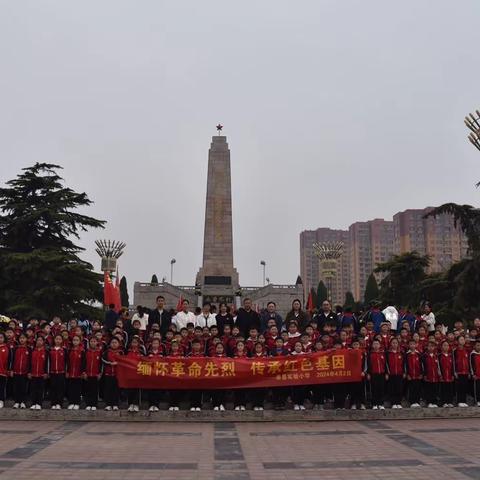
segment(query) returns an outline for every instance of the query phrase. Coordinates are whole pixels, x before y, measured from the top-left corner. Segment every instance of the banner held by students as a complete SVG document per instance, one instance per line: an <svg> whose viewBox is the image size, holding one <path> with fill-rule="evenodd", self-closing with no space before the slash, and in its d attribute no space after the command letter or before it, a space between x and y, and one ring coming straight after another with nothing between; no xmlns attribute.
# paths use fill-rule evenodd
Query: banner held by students
<svg viewBox="0 0 480 480"><path fill-rule="evenodd" d="M362 381L361 350L331 350L326 352L320 352L294 356L244 358L194 357L190 358L176 357L166 357L159 361L153 361L146 357L139 360L123 357L118 357L118 380L120 388L171 389L214 389L259 388L351 382Z"/></svg>

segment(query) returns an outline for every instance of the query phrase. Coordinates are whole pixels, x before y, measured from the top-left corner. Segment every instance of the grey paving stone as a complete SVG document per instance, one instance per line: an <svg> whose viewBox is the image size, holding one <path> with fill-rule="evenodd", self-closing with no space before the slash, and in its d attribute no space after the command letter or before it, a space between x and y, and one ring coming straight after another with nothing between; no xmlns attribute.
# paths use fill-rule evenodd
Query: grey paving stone
<svg viewBox="0 0 480 480"><path fill-rule="evenodd" d="M264 462L263 465L265 469L284 469L288 470L293 469L319 469L326 468L330 469L343 468L353 468L376 467L398 467L419 466L424 465L424 462L414 459L394 459L390 460L376 460L354 461L333 461L299 462Z"/></svg>
<svg viewBox="0 0 480 480"><path fill-rule="evenodd" d="M362 430L336 430L334 431L280 431L258 432L251 432L249 436L258 437L281 436L323 436L346 435L364 435L368 433Z"/></svg>
<svg viewBox="0 0 480 480"><path fill-rule="evenodd" d="M88 469L111 470L198 470L198 463L150 463L104 462L70 462L44 461L33 464L33 468L47 468L70 469Z"/></svg>

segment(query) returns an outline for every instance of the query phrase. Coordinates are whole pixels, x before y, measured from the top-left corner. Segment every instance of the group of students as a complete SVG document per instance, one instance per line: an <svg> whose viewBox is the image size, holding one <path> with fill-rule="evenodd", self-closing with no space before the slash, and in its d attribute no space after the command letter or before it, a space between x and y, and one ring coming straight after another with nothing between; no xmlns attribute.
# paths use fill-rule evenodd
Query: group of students
<svg viewBox="0 0 480 480"><path fill-rule="evenodd" d="M162 336L160 325L153 323L144 331L134 322L127 327L120 318L113 329L107 329L99 321L79 323L75 320L65 323L56 317L51 321L32 319L24 326L18 320L11 320L0 334L0 408L4 407L7 396L13 398L13 408L41 409L46 398L54 411L63 408L66 396L69 409L78 410L83 402L87 410L97 410L101 397L107 410L118 410L122 399L126 398L129 412L139 412L141 400L147 400L150 412L159 411L161 401L167 401L171 411L179 410L181 401L187 401L191 411L199 411L207 401L217 410L224 411L227 400L231 395L235 411L244 411L250 402L254 410L263 410L266 399L271 399L274 409L285 409L290 398L294 410L305 410L307 402L319 409L332 401L335 408L365 409L368 403L374 409L384 409L386 400L394 410L408 405L413 408L426 407L467 407L467 395L473 398L474 405L480 406L480 334L475 325L466 332L462 322L456 322L454 330L446 332L443 325L437 324L431 332L426 321L417 322L413 330L409 321L405 321L394 331L387 320L378 325L367 316L362 326L344 321L340 329L335 322L323 322L320 327L315 317L305 326L294 320L280 328L274 317L268 321L263 332L256 325L243 332L236 324L200 326L189 323L179 330L173 322ZM148 358L153 361L166 357L210 357L255 358L271 356L302 355L332 349L360 349L363 360L362 381L357 382L271 388L234 389L231 393L221 389L205 391L119 389L117 379L117 359L123 355L135 359Z"/></svg>

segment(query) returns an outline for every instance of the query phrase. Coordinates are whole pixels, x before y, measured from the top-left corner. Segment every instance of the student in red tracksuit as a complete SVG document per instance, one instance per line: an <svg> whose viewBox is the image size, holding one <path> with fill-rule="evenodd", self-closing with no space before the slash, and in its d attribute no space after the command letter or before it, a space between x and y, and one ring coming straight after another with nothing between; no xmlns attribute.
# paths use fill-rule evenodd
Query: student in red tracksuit
<svg viewBox="0 0 480 480"><path fill-rule="evenodd" d="M432 341L427 344L427 349L422 358L424 374L424 396L425 400L428 405L428 408L438 408L438 390L440 379L440 375L439 362L437 352L437 347L436 342Z"/></svg>
<svg viewBox="0 0 480 480"><path fill-rule="evenodd" d="M393 338L390 343L390 347L386 354L388 378L388 392L392 407L394 409L402 408L401 402L403 394L403 384L405 376L405 367L404 356L400 349L398 338Z"/></svg>
<svg viewBox="0 0 480 480"><path fill-rule="evenodd" d="M444 407L453 407L453 400L455 392L455 382L453 366L453 357L450 349L450 345L448 341L444 340L441 344L441 351L438 356L441 377L440 378L440 404Z"/></svg>
<svg viewBox="0 0 480 480"><path fill-rule="evenodd" d="M31 356L30 371L27 376L30 380L30 395L32 404L30 408L33 410L41 410L42 406L45 386L45 381L48 377L49 367L49 356L45 346L43 337L39 336L35 342L35 347L32 351Z"/></svg>
<svg viewBox="0 0 480 480"><path fill-rule="evenodd" d="M245 411L247 402L247 389L234 389L234 409L237 411ZM245 342L242 340L238 340L234 348L234 353L233 358L246 359L248 355L247 352ZM233 330L237 329L239 328L235 326Z"/></svg>
<svg viewBox="0 0 480 480"><path fill-rule="evenodd" d="M386 369L386 356L385 352L381 351L381 345L379 340L375 339L372 343L372 348L367 358L367 379L371 382L372 400L372 409L384 409L384 404L385 380L389 378Z"/></svg>
<svg viewBox="0 0 480 480"><path fill-rule="evenodd" d="M154 338L151 342L150 348L147 354L148 359L152 362L161 362L164 356L164 349L159 338ZM149 405L149 411L152 412L159 411L159 406L161 394L161 389L151 389L148 391Z"/></svg>
<svg viewBox="0 0 480 480"><path fill-rule="evenodd" d="M254 388L248 390L252 404L253 410L258 411L264 411L264 401L266 392L266 388ZM251 355L252 362L258 361L266 357L266 353L263 348L263 344L259 342L254 344L253 351Z"/></svg>
<svg viewBox="0 0 480 480"><path fill-rule="evenodd" d="M117 375L117 358L123 354L120 347L120 342L118 338L113 337L110 342L109 348L104 353L102 357L102 361L104 365L104 398L106 406L105 411L118 410L120 398L120 392L116 375Z"/></svg>
<svg viewBox="0 0 480 480"><path fill-rule="evenodd" d="M421 359L421 354L416 349L416 341L412 339L409 342L409 349L405 355L405 369L407 377L408 399L412 408L421 408L420 401L423 374L423 365Z"/></svg>
<svg viewBox="0 0 480 480"><path fill-rule="evenodd" d="M145 356L145 351L143 346L140 341L140 336L134 336L131 341L130 346L126 355L127 357L135 360L139 360ZM138 412L140 407L140 391L137 387L133 389L127 389L128 405L129 405L127 409L130 412Z"/></svg>
<svg viewBox="0 0 480 480"><path fill-rule="evenodd" d="M27 336L22 333L18 337L18 345L12 350L12 356L10 376L13 377L13 396L14 402L13 409L23 408L22 409L26 408L26 404L28 380L27 376L30 370L31 351L27 344Z"/></svg>
<svg viewBox="0 0 480 480"><path fill-rule="evenodd" d="M474 348L470 354L470 367L471 373L473 380L474 398L477 406L480 407L480 341L478 338L474 344Z"/></svg>
<svg viewBox="0 0 480 480"><path fill-rule="evenodd" d="M4 333L0 331L0 408L4 407L5 398L6 396L6 388L7 380L9 373L11 362L11 351L9 347L6 342L6 338Z"/></svg>
<svg viewBox="0 0 480 480"><path fill-rule="evenodd" d="M68 354L66 349L63 345L63 337L58 333L54 338L54 346L48 351L50 367L49 376L50 374L49 383L49 396L51 404L51 409L61 410L65 394L65 377L67 370L67 360Z"/></svg>
<svg viewBox="0 0 480 480"><path fill-rule="evenodd" d="M98 341L96 337L91 337L89 341L89 347L85 354L85 370L83 374L84 384L84 393L86 408L86 410L96 410L98 405L99 383L102 373L103 364L102 359L102 352L100 348L98 348Z"/></svg>
<svg viewBox="0 0 480 480"><path fill-rule="evenodd" d="M80 406L82 383L82 379L85 368L85 353L82 342L82 338L78 335L72 336L72 346L68 352L67 371L66 377L68 381L68 385L67 393L69 404L68 409L74 410L78 410Z"/></svg>
<svg viewBox="0 0 480 480"><path fill-rule="evenodd" d="M461 335L457 339L457 348L453 350L454 368L454 373L456 380L457 401L458 407L467 407L466 398L468 388L469 374L469 353L465 346L465 336Z"/></svg>
<svg viewBox="0 0 480 480"><path fill-rule="evenodd" d="M190 408L191 411L201 411L202 405L202 396L203 392L199 389L193 389L189 392ZM202 350L202 342L198 339L193 339L191 343L191 351L188 357L191 358L200 358L204 357L204 353ZM226 324L225 328L230 328L230 326ZM221 342L223 343L225 349L225 343Z"/></svg>
<svg viewBox="0 0 480 480"><path fill-rule="evenodd" d="M362 380L358 382L353 382L349 384L350 402L350 408L354 410L358 409L365 410L365 372L363 371L361 372ZM361 365L365 365L366 360L365 355L365 350L361 347L361 343L359 339L355 339L352 343L352 350L361 350L362 354L362 358Z"/></svg>

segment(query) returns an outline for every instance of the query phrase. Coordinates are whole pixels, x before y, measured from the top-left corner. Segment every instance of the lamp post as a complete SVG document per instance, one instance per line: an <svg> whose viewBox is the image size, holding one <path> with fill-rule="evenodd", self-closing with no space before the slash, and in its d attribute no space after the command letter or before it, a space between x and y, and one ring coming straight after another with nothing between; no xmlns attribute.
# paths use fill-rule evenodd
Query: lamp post
<svg viewBox="0 0 480 480"><path fill-rule="evenodd" d="M476 116L471 113L465 117L465 122L466 126L473 132L469 134L468 138L471 143L480 151L480 110L475 110Z"/></svg>
<svg viewBox="0 0 480 480"><path fill-rule="evenodd" d="M171 280L170 282L173 286L173 272L174 264L176 263L176 259L174 258L172 258L170 262L171 266L171 273L170 280Z"/></svg>
<svg viewBox="0 0 480 480"><path fill-rule="evenodd" d="M266 277L265 276L266 263L263 259L260 263L260 264L263 268L263 286L265 286L265 281Z"/></svg>

